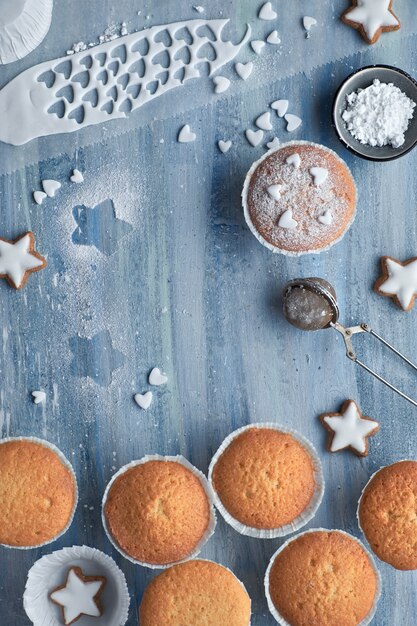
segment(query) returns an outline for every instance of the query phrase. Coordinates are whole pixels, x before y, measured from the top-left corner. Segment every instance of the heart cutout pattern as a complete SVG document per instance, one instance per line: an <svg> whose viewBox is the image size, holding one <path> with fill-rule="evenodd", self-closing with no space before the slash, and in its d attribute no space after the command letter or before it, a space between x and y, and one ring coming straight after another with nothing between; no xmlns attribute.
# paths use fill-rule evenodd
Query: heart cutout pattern
<svg viewBox="0 0 417 626"><path fill-rule="evenodd" d="M287 209L289 210L284 211L279 220L278 224L281 228L288 229L294 229L297 227L298 223L297 221L293 219L292 209Z"/></svg>
<svg viewBox="0 0 417 626"><path fill-rule="evenodd" d="M143 394L138 393L134 395L134 399L136 403L141 409L146 410L150 407L151 404L153 399L153 395L151 391L148 391Z"/></svg>
<svg viewBox="0 0 417 626"><path fill-rule="evenodd" d="M286 158L286 163L289 165L293 165L294 168L297 169L299 168L301 163L301 159L298 153L295 153Z"/></svg>
<svg viewBox="0 0 417 626"><path fill-rule="evenodd" d="M38 190L38 191L33 192L33 197L36 204L40 205L44 202L43 201L47 196L47 194L45 192L41 191Z"/></svg>
<svg viewBox="0 0 417 626"><path fill-rule="evenodd" d="M213 82L215 86L214 89L215 93L219 94L224 92L229 88L230 84L230 80L223 76L217 76L213 78Z"/></svg>
<svg viewBox="0 0 417 626"><path fill-rule="evenodd" d="M273 127L271 123L271 116L270 112L266 112L261 115L256 119L255 123L257 127L263 130L268 131L273 129Z"/></svg>
<svg viewBox="0 0 417 626"><path fill-rule="evenodd" d="M70 181L78 184L83 182L84 180L83 174L77 169L74 169L72 174L70 177Z"/></svg>
<svg viewBox="0 0 417 626"><path fill-rule="evenodd" d="M319 186L323 184L327 178L328 176L328 170L325 168L318 167L314 167L309 169L309 171L313 178L313 181L315 186Z"/></svg>
<svg viewBox="0 0 417 626"><path fill-rule="evenodd" d="M268 35L267 40L266 38L267 43L274 45L279 45L281 42L281 40L277 31L275 30Z"/></svg>
<svg viewBox="0 0 417 626"><path fill-rule="evenodd" d="M219 140L218 143L219 150L224 154L228 152L230 149L232 145L232 142L229 140L225 141L223 140Z"/></svg>
<svg viewBox="0 0 417 626"><path fill-rule="evenodd" d="M61 187L61 183L58 181L52 179L42 180L42 184L44 191L48 197L54 197L56 193Z"/></svg>
<svg viewBox="0 0 417 626"><path fill-rule="evenodd" d="M281 99L276 101L275 101L271 104L271 108L275 110L276 110L278 116L282 118L286 113L288 109L289 103L289 101L285 99Z"/></svg>
<svg viewBox="0 0 417 626"><path fill-rule="evenodd" d="M267 189L268 194L275 200L279 200L281 197L281 191L283 187L283 185L279 184L273 184L275 185L270 185Z"/></svg>
<svg viewBox="0 0 417 626"><path fill-rule="evenodd" d="M333 219L333 218L332 214L330 210L326 210L323 214L318 217L318 221L322 224L327 226L331 224Z"/></svg>
<svg viewBox="0 0 417 626"><path fill-rule="evenodd" d="M271 2L266 2L261 8L258 15L259 19L267 21L271 21L277 18L277 14L274 10Z"/></svg>
<svg viewBox="0 0 417 626"><path fill-rule="evenodd" d="M196 140L196 134L193 132L188 124L185 124L181 129L178 136L178 142L182 143L186 143L193 142Z"/></svg>
<svg viewBox="0 0 417 626"><path fill-rule="evenodd" d="M253 131L252 129L248 129L244 132L248 142L254 147L258 146L261 142L263 140L264 134L262 130Z"/></svg>
<svg viewBox="0 0 417 626"><path fill-rule="evenodd" d="M287 129L286 127L287 132L292 132L294 131L301 125L302 121L298 116L291 114L285 114L285 119L287 123Z"/></svg>
<svg viewBox="0 0 417 626"><path fill-rule="evenodd" d="M40 391L33 391L31 395L32 395L34 404L40 404L45 402L46 398L46 394L44 391L38 390Z"/></svg>
<svg viewBox="0 0 417 626"><path fill-rule="evenodd" d="M274 137L271 141L266 144L267 148L270 149L276 149L280 146L280 142L278 138L276 137Z"/></svg>
<svg viewBox="0 0 417 626"><path fill-rule="evenodd" d="M168 377L164 374L163 374L159 368L155 367L151 371L148 378L149 384L153 385L154 386L159 386L167 383L168 379Z"/></svg>
<svg viewBox="0 0 417 626"><path fill-rule="evenodd" d="M252 41L251 42L251 46L254 52L258 55L260 55L265 45L265 42L261 40L254 40Z"/></svg>
<svg viewBox="0 0 417 626"><path fill-rule="evenodd" d="M246 81L249 77L251 74L253 70L253 64L252 62L248 62L245 64L238 62L235 65L235 70L239 77Z"/></svg>

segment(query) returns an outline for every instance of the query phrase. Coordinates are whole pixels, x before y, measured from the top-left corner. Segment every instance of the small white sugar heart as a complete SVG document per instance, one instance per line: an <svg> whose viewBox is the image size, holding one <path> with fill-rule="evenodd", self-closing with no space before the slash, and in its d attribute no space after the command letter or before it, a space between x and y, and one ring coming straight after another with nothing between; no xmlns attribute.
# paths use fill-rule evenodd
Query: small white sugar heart
<svg viewBox="0 0 417 626"><path fill-rule="evenodd" d="M271 2L266 2L261 8L258 15L259 19L266 20L264 21L269 21L273 20L277 18L277 14L274 10Z"/></svg>
<svg viewBox="0 0 417 626"><path fill-rule="evenodd" d="M218 143L219 150L224 154L228 152L230 149L232 145L232 142L229 140L225 141L223 140L219 140Z"/></svg>
<svg viewBox="0 0 417 626"><path fill-rule="evenodd" d="M288 109L289 103L289 101L285 99L281 99L276 101L275 101L271 104L271 108L275 110L276 110L278 116L282 118L286 113Z"/></svg>
<svg viewBox="0 0 417 626"><path fill-rule="evenodd" d="M287 129L286 127L287 132L292 132L294 131L301 125L302 121L298 116L291 114L285 114L285 119L287 123Z"/></svg>
<svg viewBox="0 0 417 626"><path fill-rule="evenodd" d="M54 197L56 193L61 187L61 183L55 180L52 179L42 180L42 185L45 192L48 197Z"/></svg>
<svg viewBox="0 0 417 626"><path fill-rule="evenodd" d="M272 130L273 127L271 123L271 116L270 112L266 112L258 117L255 122L255 125L259 128L267 131Z"/></svg>
<svg viewBox="0 0 417 626"><path fill-rule="evenodd" d="M36 404L44 403L46 399L46 393L43 391L34 391L32 392L33 402Z"/></svg>
<svg viewBox="0 0 417 626"><path fill-rule="evenodd" d="M179 132L178 138L178 142L183 143L187 143L192 142L196 140L196 135L193 131L192 133L190 126L187 124L183 126Z"/></svg>
<svg viewBox="0 0 417 626"><path fill-rule="evenodd" d="M34 192L33 193L33 197L36 204L41 205L43 201L47 196L47 194L42 191L36 191Z"/></svg>
<svg viewBox="0 0 417 626"><path fill-rule="evenodd" d="M314 167L309 169L309 171L313 178L313 181L315 186L319 186L324 183L328 176L328 170L324 168L318 167Z"/></svg>
<svg viewBox="0 0 417 626"><path fill-rule="evenodd" d="M274 137L271 141L266 144L266 147L269 149L276 149L280 146L280 142L278 138L276 137Z"/></svg>
<svg viewBox="0 0 417 626"><path fill-rule="evenodd" d="M289 209L285 211L284 212L281 216L278 223L279 226L285 229L294 229L297 227L298 223L297 221L293 219L292 209Z"/></svg>
<svg viewBox="0 0 417 626"><path fill-rule="evenodd" d="M77 169L74 169L72 174L70 177L70 181L78 184L83 182L84 180L83 174Z"/></svg>
<svg viewBox="0 0 417 626"><path fill-rule="evenodd" d="M301 163L301 159L298 153L294 153L287 157L286 162L289 165L293 165L294 168L297 169L299 168Z"/></svg>
<svg viewBox="0 0 417 626"><path fill-rule="evenodd" d="M235 65L235 70L239 77L246 81L249 77L251 74L253 70L253 64L252 62L248 62L244 64L239 62L238 61Z"/></svg>
<svg viewBox="0 0 417 626"><path fill-rule="evenodd" d="M330 210L326 210L323 214L318 217L318 220L321 224L326 225L330 225L332 222L333 217L331 212Z"/></svg>
<svg viewBox="0 0 417 626"><path fill-rule="evenodd" d="M268 194L274 199L278 201L281 197L281 191L283 187L283 185L279 184L273 184L275 185L270 185L267 189Z"/></svg>
<svg viewBox="0 0 417 626"><path fill-rule="evenodd" d="M304 16L303 19L303 24L304 28L307 32L310 31L311 27L317 24L317 20L315 18L308 16Z"/></svg>
<svg viewBox="0 0 417 626"><path fill-rule="evenodd" d="M143 394L138 393L134 395L134 399L138 406L144 410L147 410L150 406L152 402L153 398L153 395L151 391L148 391Z"/></svg>
<svg viewBox="0 0 417 626"><path fill-rule="evenodd" d="M258 55L260 55L265 45L265 42L261 40L253 40L255 41L251 41L251 46L254 52Z"/></svg>
<svg viewBox="0 0 417 626"><path fill-rule="evenodd" d="M149 375L149 380L148 378L149 384L150 384L154 386L159 386L167 383L168 379L166 375L161 372L159 368L155 367L151 371Z"/></svg>
<svg viewBox="0 0 417 626"><path fill-rule="evenodd" d="M262 130L253 131L252 129L247 129L245 132L246 137L248 142L254 147L258 146L261 142L263 140L264 134Z"/></svg>
<svg viewBox="0 0 417 626"><path fill-rule="evenodd" d="M267 43L274 45L279 45L281 42L281 40L277 31L275 30L268 35L267 40L266 38Z"/></svg>
<svg viewBox="0 0 417 626"><path fill-rule="evenodd" d="M229 87L230 85L230 80L223 76L217 76L213 78L213 82L215 86L214 91L218 94L225 92Z"/></svg>

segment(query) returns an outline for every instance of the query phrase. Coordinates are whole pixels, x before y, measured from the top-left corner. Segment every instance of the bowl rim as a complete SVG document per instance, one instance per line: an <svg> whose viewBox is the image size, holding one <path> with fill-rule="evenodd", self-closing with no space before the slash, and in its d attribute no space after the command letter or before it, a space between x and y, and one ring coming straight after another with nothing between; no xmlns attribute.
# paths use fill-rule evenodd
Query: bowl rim
<svg viewBox="0 0 417 626"><path fill-rule="evenodd" d="M405 150L398 153L393 154L393 156L385 158L372 156L364 154L355 149L351 144L346 142L339 132L336 120L337 116L336 111L336 105L340 95L347 82L356 75L368 70L374 69L385 69L393 71L396 73L401 74L413 83L417 90L417 80L405 71L395 66L386 64L371 64L358 69L349 74L343 81L338 88L333 98L332 111L332 126L339 140L348 151L365 160L376 162L389 162L401 158L413 150L417 144L417 136L413 143Z"/></svg>

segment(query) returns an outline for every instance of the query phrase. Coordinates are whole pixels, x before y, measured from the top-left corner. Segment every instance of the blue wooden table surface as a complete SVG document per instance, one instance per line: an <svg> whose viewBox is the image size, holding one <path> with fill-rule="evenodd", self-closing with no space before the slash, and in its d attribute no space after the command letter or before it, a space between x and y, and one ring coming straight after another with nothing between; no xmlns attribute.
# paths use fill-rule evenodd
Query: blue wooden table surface
<svg viewBox="0 0 417 626"><path fill-rule="evenodd" d="M227 93L214 95L212 81L206 77L191 82L123 119L68 135L38 139L21 148L0 144L0 236L11 239L28 230L34 231L39 251L48 257L48 269L31 277L21 293L0 282L0 435L42 437L58 445L73 463L81 489L78 511L70 530L57 542L40 550L14 551L0 548L0 623L9 626L28 626L21 600L28 569L42 555L66 545L88 544L111 554L126 574L132 600L128 626L137 626L137 605L154 572L132 565L113 550L101 527L100 506L103 489L116 468L147 453L182 454L206 473L212 454L229 431L251 422L272 421L297 429L313 441L321 456L327 485L323 503L309 527L341 528L360 537L355 508L361 489L376 468L403 458L416 458L417 411L346 360L341 340L332 331L304 334L287 325L281 313L281 290L287 279L314 274L329 279L337 289L343 323L367 322L410 357L417 359L416 311L405 313L371 291L383 253L404 260L417 254L417 151L387 165L357 160L340 145L330 126L331 99L340 82L354 69L374 63L389 63L417 76L417 21L413 0L395 0L394 6L403 24L400 32L384 35L376 45L368 48L357 33L338 21L347 1L274 0L279 14L276 24L257 20L260 3L250 0L202 1L206 18L231 17L230 34L237 41L249 22L257 39L278 28L283 45L267 47L259 58L246 46L238 60L253 60L256 68L248 81L238 80L232 64L221 72L233 81ZM357 220L343 241L326 253L294 259L270 254L250 233L241 214L240 193L245 171L265 149L249 147L242 133L277 98L289 98L291 111L301 116L304 124L290 137L326 143L347 160L357 182L359 195ZM186 0L57 2L50 32L42 45L24 60L0 68L0 87L33 64L63 55L75 41L92 41L109 23L126 21L129 30L200 16ZM220 519L216 532L201 554L230 567L245 584L253 601L253 626L272 626L262 588L265 567L282 540L262 541L241 537ZM369 457L361 460L348 453L330 455L325 448L325 434L316 417L323 411L335 411L346 397L357 401L364 413L380 421L382 430L371 440ZM378 561L383 579L383 594L374 623L380 626L415 626L417 574L399 572ZM362 358L417 397L416 377L367 337L356 340ZM134 404L133 394L147 389L147 374L154 365L166 371L170 383L155 390L154 403L146 413ZM31 195L45 177L63 181L61 192L37 207ZM195 143L177 144L178 129L188 122L197 134ZM304 14L319 20L308 40L300 23ZM46 404L34 406L30 393L38 388L47 391ZM274 132L282 142L289 138L282 120L274 117ZM85 182L79 186L67 180L74 166L84 172ZM230 153L222 156L215 143L220 139L232 139Z"/></svg>

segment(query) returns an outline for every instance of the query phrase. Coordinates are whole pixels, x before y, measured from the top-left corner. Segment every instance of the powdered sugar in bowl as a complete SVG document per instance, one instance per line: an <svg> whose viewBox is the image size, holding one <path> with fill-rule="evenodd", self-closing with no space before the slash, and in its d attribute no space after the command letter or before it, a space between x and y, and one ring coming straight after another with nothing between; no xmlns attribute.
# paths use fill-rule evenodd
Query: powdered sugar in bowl
<svg viewBox="0 0 417 626"><path fill-rule="evenodd" d="M335 97L333 107L333 122L337 133L342 143L353 152L363 158L376 161L389 161L404 155L417 145L417 83L413 78L403 71L392 66L378 65L363 68L349 76L340 87ZM372 112L367 113L367 108L371 108Z"/></svg>

